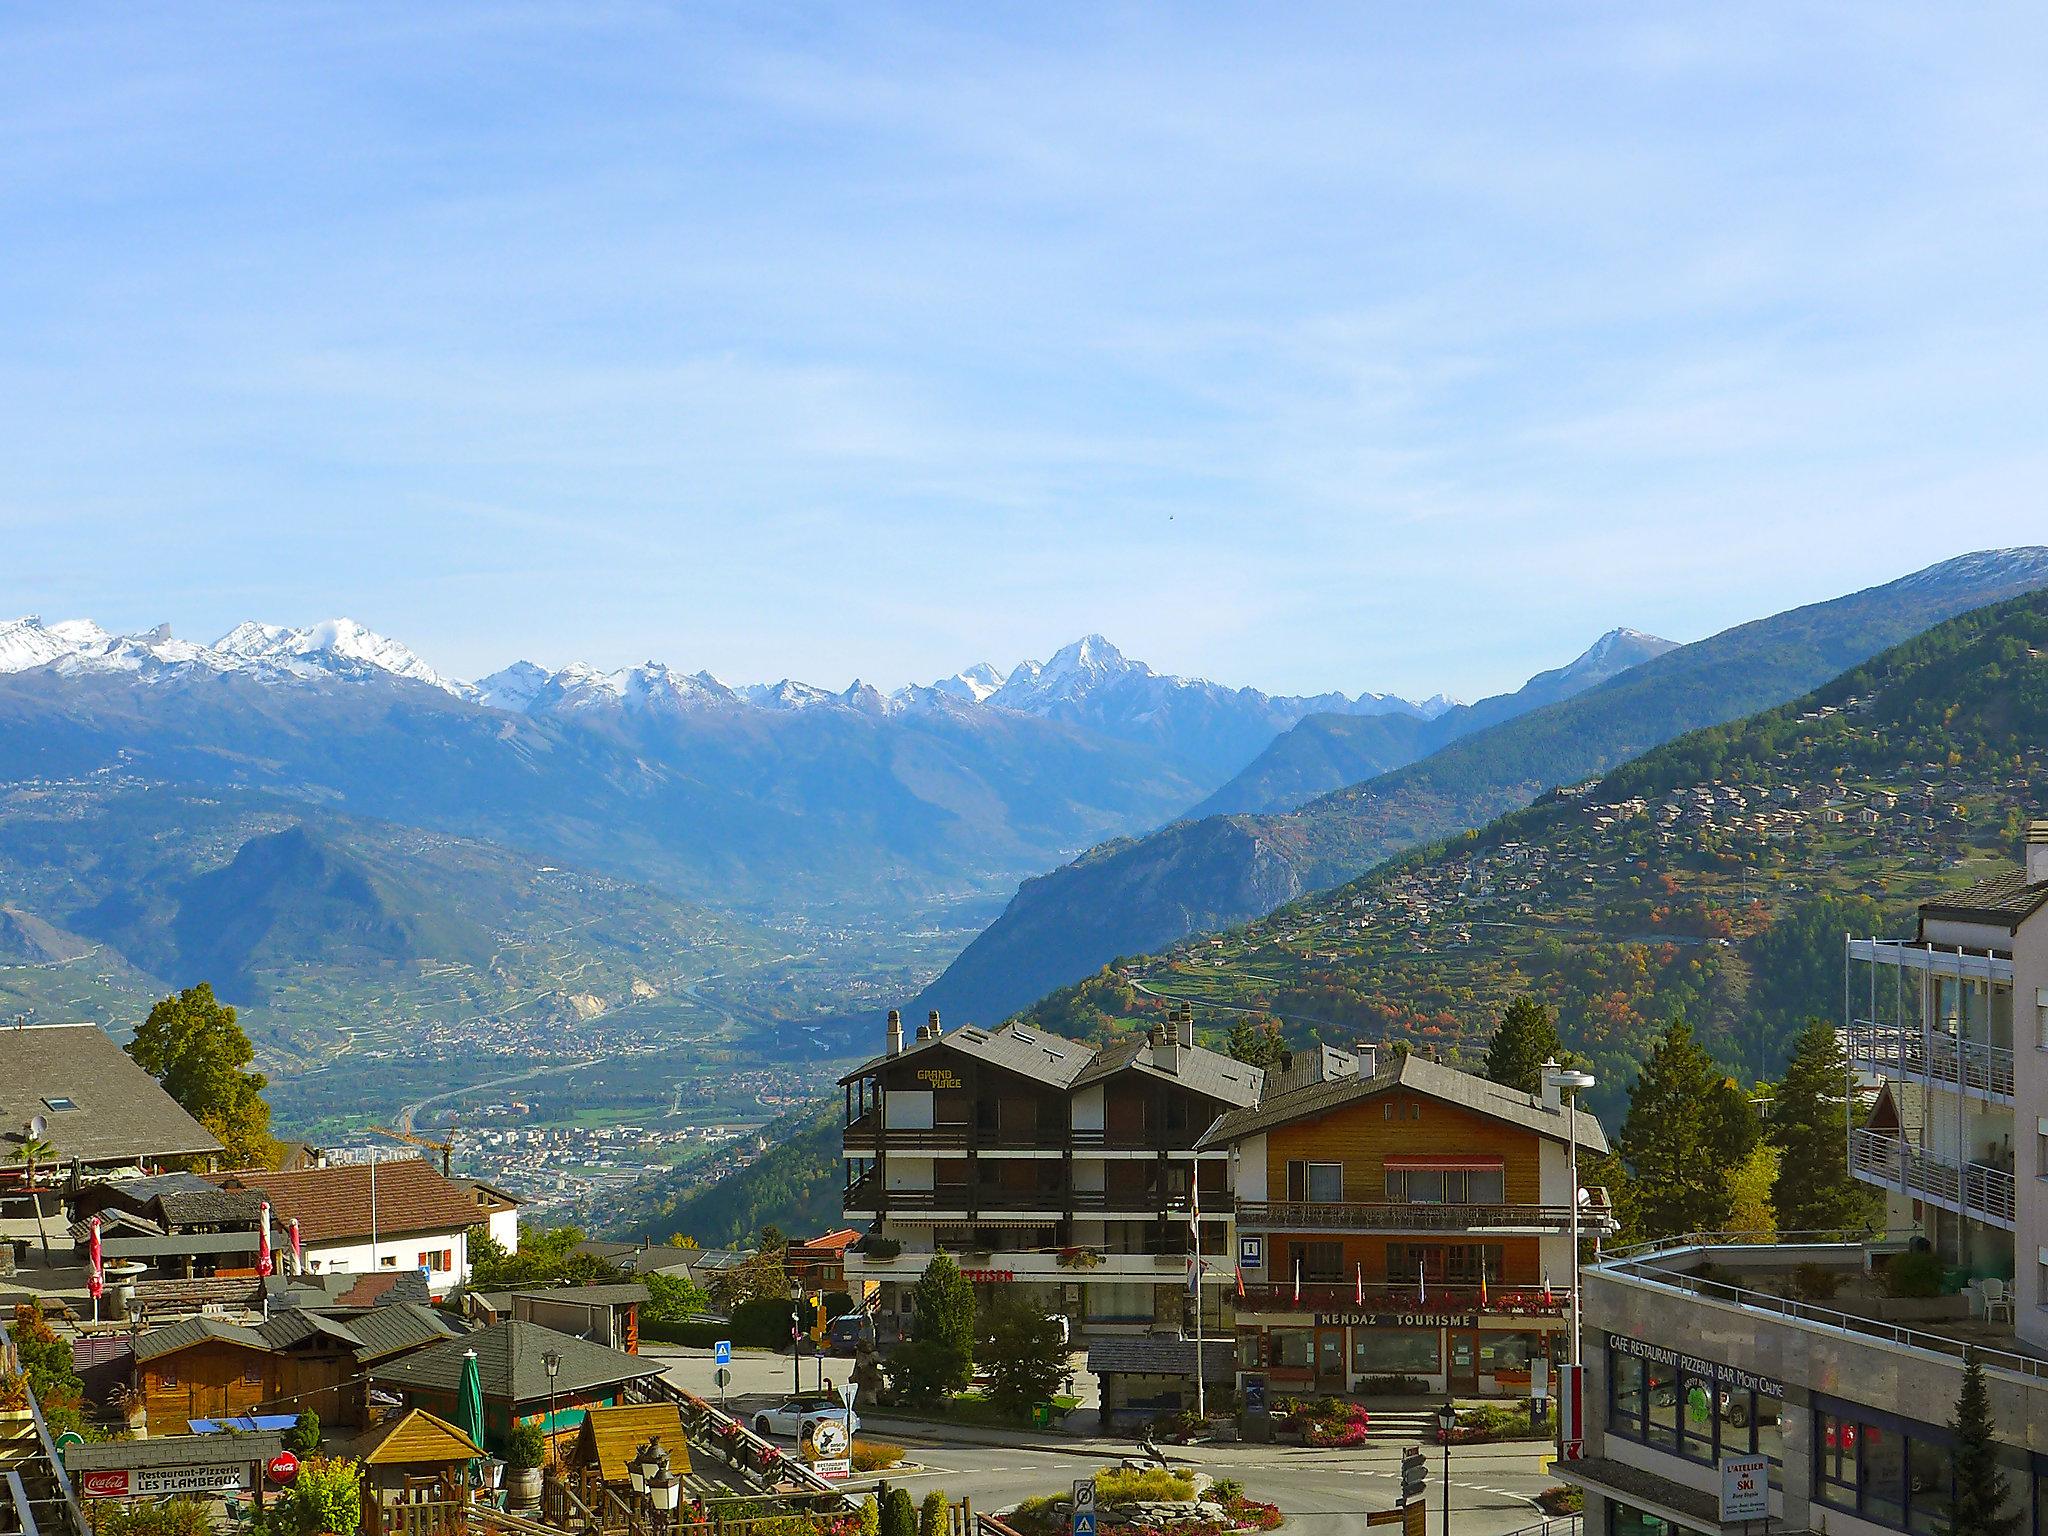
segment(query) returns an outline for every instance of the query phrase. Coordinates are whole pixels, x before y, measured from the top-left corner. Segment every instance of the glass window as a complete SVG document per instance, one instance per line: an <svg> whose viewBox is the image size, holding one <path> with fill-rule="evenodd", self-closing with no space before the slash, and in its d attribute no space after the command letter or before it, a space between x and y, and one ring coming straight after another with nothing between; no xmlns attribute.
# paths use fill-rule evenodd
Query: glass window
<svg viewBox="0 0 2048 1536"><path fill-rule="evenodd" d="M1644 1361L1610 1349L1608 1356L1611 1394L1610 1431L1633 1440L1643 1440L1644 1376Z"/></svg>
<svg viewBox="0 0 2048 1536"><path fill-rule="evenodd" d="M1343 1168L1341 1163L1309 1163L1307 1170L1308 1200L1320 1203L1337 1203L1343 1200Z"/></svg>
<svg viewBox="0 0 2048 1536"><path fill-rule="evenodd" d="M1436 1330L1413 1330L1378 1328L1353 1329L1353 1370L1361 1375L1430 1375L1440 1371L1439 1335Z"/></svg>
<svg viewBox="0 0 2048 1536"><path fill-rule="evenodd" d="M1677 1451L1677 1424L1679 1413L1679 1385L1675 1366L1652 1361L1646 1363L1646 1442L1656 1448Z"/></svg>

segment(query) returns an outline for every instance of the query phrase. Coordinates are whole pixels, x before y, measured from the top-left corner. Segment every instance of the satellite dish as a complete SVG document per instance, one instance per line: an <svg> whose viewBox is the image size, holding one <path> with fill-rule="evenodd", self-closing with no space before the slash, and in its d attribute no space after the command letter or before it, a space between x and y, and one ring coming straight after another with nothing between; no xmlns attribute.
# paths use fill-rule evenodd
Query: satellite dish
<svg viewBox="0 0 2048 1536"><path fill-rule="evenodd" d="M48 1128L48 1122L45 1116L39 1113L31 1117L28 1128L31 1138L40 1139L44 1136Z"/></svg>

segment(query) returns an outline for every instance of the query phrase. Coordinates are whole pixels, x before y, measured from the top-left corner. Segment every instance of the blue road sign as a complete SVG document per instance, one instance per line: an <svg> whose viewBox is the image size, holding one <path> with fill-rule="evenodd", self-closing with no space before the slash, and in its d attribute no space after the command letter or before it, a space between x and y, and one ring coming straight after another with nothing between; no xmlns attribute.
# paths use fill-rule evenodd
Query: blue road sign
<svg viewBox="0 0 2048 1536"><path fill-rule="evenodd" d="M722 1366L731 1364L732 1356L732 1343L728 1340L715 1341L714 1348L714 1364Z"/></svg>

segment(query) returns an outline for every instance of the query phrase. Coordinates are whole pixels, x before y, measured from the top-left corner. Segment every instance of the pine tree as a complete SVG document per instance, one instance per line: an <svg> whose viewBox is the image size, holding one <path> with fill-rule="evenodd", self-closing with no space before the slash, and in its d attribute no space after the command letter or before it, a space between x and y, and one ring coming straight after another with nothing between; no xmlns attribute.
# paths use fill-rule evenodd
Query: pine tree
<svg viewBox="0 0 2048 1536"><path fill-rule="evenodd" d="M1541 1094L1543 1063L1558 1058L1563 1048L1551 1014L1544 1005L1527 995L1515 998L1505 1010L1489 1045L1484 1075L1490 1080L1532 1095Z"/></svg>
<svg viewBox="0 0 2048 1536"><path fill-rule="evenodd" d="M2019 1511L2011 1509L2013 1498L2008 1475L1999 1461L1987 1385L1981 1365L1974 1357L1967 1357L1955 1415L1949 1426L1954 1438L1951 1459L1953 1491L1950 1504L1939 1524L1940 1536L2012 1536L2022 1519Z"/></svg>
<svg viewBox="0 0 2048 1536"><path fill-rule="evenodd" d="M1631 1091L1629 1110L1616 1145L1630 1172L1629 1188L1632 1213L1643 1237L1658 1237L1692 1231L1716 1231L1726 1226L1733 1201L1730 1179L1759 1139L1756 1118L1745 1093L1723 1073L1682 1021L1673 1020L1653 1049Z"/></svg>
<svg viewBox="0 0 2048 1536"><path fill-rule="evenodd" d="M1786 1072L1773 1097L1769 1137L1783 1151L1771 1195L1781 1232L1828 1232L1866 1227L1874 1217L1872 1195L1848 1174L1844 1097L1848 1066L1835 1028L1822 1019L1811 1019L1798 1036Z"/></svg>

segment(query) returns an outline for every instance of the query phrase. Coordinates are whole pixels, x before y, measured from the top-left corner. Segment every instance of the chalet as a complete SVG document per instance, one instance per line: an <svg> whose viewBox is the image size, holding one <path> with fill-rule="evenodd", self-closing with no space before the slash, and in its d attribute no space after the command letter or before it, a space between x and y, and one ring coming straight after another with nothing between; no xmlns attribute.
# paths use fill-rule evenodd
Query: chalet
<svg viewBox="0 0 2048 1536"><path fill-rule="evenodd" d="M480 1223L477 1198L419 1158L400 1158L377 1162L324 1166L290 1172L243 1170L214 1176L222 1189L254 1191L270 1199L276 1230L297 1219L308 1272L370 1273L416 1269L426 1272L431 1293L440 1297L466 1283L469 1275L468 1233Z"/></svg>
<svg viewBox="0 0 2048 1536"><path fill-rule="evenodd" d="M212 1158L224 1152L221 1143L182 1108L111 1037L95 1024L20 1026L0 1030L0 1126L18 1147L33 1124L41 1123L40 1137L52 1147L52 1165L98 1170L125 1166L143 1171L167 1161Z"/></svg>
<svg viewBox="0 0 2048 1536"><path fill-rule="evenodd" d="M1533 1360L1550 1357L1564 1318L1572 1274L1569 1145L1597 1154L1608 1146L1597 1118L1565 1107L1557 1095L1531 1096L1411 1053L1380 1065L1374 1050L1321 1048L1297 1054L1270 1078L1261 1103L1223 1116L1199 1143L1229 1153L1238 1245L1237 1341L1241 1375L1268 1380L1274 1390L1350 1391L1368 1377L1414 1377L1438 1393L1528 1392ZM1587 1229L1609 1222L1603 1193L1581 1209Z"/></svg>
<svg viewBox="0 0 2048 1536"><path fill-rule="evenodd" d="M454 1415L466 1355L476 1355L483 1394L487 1443L500 1454L513 1422L534 1422L550 1433L579 1425L589 1408L621 1402L629 1385L663 1375L662 1365L518 1319L507 1319L463 1338L451 1339L370 1370L372 1385L401 1397L406 1404L447 1416ZM548 1370L548 1355L556 1357L553 1375Z"/></svg>

